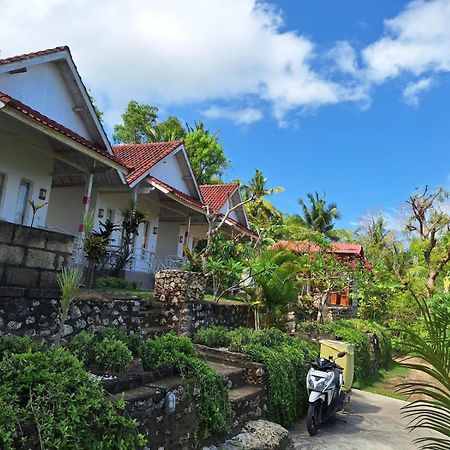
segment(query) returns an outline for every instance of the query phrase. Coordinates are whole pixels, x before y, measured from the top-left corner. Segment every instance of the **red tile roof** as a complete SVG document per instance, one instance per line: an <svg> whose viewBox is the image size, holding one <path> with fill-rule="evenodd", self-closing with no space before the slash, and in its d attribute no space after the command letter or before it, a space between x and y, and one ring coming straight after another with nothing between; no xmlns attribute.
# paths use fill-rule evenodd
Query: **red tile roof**
<svg viewBox="0 0 450 450"><path fill-rule="evenodd" d="M115 146L113 148L116 157L125 164L135 168L126 177L127 182L130 184L140 179L151 168L181 145L183 141L177 140L178 141L137 144L130 144Z"/></svg>
<svg viewBox="0 0 450 450"><path fill-rule="evenodd" d="M14 56L3 59L0 59L0 65L23 61L26 61L33 58L46 55L66 51L70 54L70 50L68 46L59 46L51 49L47 49L30 53Z"/></svg>
<svg viewBox="0 0 450 450"><path fill-rule="evenodd" d="M217 184L203 185L199 186L200 191L204 201L205 205L209 206L211 210L215 212L219 212L226 203L232 194L239 188L239 184L235 183L228 184Z"/></svg>
<svg viewBox="0 0 450 450"><path fill-rule="evenodd" d="M306 253L311 253L318 252L323 250L331 252L335 254L346 256L363 257L363 250L362 246L358 244L348 243L331 243L329 248L323 248L315 244L305 241L296 242L292 241L279 241L271 247L277 249L284 249L292 251L299 254Z"/></svg>
<svg viewBox="0 0 450 450"><path fill-rule="evenodd" d="M175 196L184 203L188 206L192 206L203 211L205 210L205 205L198 200L193 198L171 186L152 176L147 177L151 183L159 187ZM228 218L226 222L228 225L238 229L247 235L253 238L259 237L249 229L238 222L232 218ZM218 217L223 219L223 213Z"/></svg>
<svg viewBox="0 0 450 450"><path fill-rule="evenodd" d="M163 189L174 195L183 202L200 209L204 211L204 206L202 202L182 192L171 186L152 176L149 176L148 178L152 184L159 186Z"/></svg>
<svg viewBox="0 0 450 450"><path fill-rule="evenodd" d="M128 169L132 168L124 164L114 156L108 153L109 152L105 148L97 146L88 140L84 138L75 132L53 120L36 110L28 106L6 94L0 92L0 101L12 108L47 127L56 131L78 143L96 152L122 166Z"/></svg>

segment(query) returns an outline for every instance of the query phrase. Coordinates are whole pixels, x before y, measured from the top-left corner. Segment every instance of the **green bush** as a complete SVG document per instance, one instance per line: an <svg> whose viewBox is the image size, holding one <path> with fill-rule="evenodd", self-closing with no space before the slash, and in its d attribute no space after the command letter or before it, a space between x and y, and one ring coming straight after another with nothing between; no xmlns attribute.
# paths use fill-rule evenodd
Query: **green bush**
<svg viewBox="0 0 450 450"><path fill-rule="evenodd" d="M305 414L308 402L307 391L305 385L307 372L309 368L307 363L317 355L311 354L306 346L302 346L300 341L293 341L289 343L279 344L273 347L267 347L260 344L250 344L246 346L244 350L254 361L262 363L266 366L267 371L268 393L268 419L278 423L286 427L290 425L300 416Z"/></svg>
<svg viewBox="0 0 450 450"><path fill-rule="evenodd" d="M0 378L2 382L0 386L0 447L9 450L15 448L31 448L26 436L20 439L14 434L29 429L39 440L39 448L54 449L133 449L140 445L144 445L143 438L136 433L136 423L122 415L125 401L115 402L106 401L101 386L84 369L76 357L63 348L52 348L48 350L23 353L5 353L0 365Z"/></svg>
<svg viewBox="0 0 450 450"><path fill-rule="evenodd" d="M92 332L83 331L78 334L74 336L68 341L67 346L68 350L78 358L84 365L86 367L90 366L93 363L95 354L94 350L96 342L95 336Z"/></svg>
<svg viewBox="0 0 450 450"><path fill-rule="evenodd" d="M305 413L307 404L307 392L305 386L306 375L309 368L308 363L310 359L314 359L318 354L318 346L308 341L291 337L279 330L274 328L262 330L255 330L247 328L239 328L228 332L221 327L219 344L221 348L226 341L230 342L229 347L231 351L243 352L249 355L253 361L265 364L267 370L268 390L268 419L286 426L292 424L296 418ZM215 328L210 333L207 329L198 331L195 340L214 347L215 339L209 339L210 336L217 337Z"/></svg>
<svg viewBox="0 0 450 450"><path fill-rule="evenodd" d="M137 285L135 282L131 282L122 278L112 277L111 275L106 277L100 277L96 279L95 284L98 289L116 289L133 290L137 290Z"/></svg>
<svg viewBox="0 0 450 450"><path fill-rule="evenodd" d="M193 340L195 343L215 348L227 347L231 344L231 339L227 328L219 326L211 326L211 327L199 329L193 338Z"/></svg>
<svg viewBox="0 0 450 450"><path fill-rule="evenodd" d="M15 353L24 353L38 351L43 347L38 342L28 337L4 336L0 338L0 360L2 360L4 355Z"/></svg>
<svg viewBox="0 0 450 450"><path fill-rule="evenodd" d="M200 359L191 340L184 336L178 336L172 332L163 336L145 341L142 350L142 362L145 370L151 370L169 366L174 366L185 380L193 379L199 391L198 400L198 411L200 423L204 430L205 434L227 432L229 428L229 420L231 411L226 389L223 378L210 368L204 360Z"/></svg>
<svg viewBox="0 0 450 450"><path fill-rule="evenodd" d="M105 370L117 372L125 372L132 359L132 354L124 342L116 339L110 339L106 338L96 344L94 348L94 361L96 366L101 370Z"/></svg>
<svg viewBox="0 0 450 450"><path fill-rule="evenodd" d="M360 319L350 319L348 320L340 320L335 322L322 324L315 322L306 322L299 325L299 330L305 333L320 334L331 334L337 339L350 343L354 345L355 370L354 377L355 381L360 381L374 372L374 368L378 366L383 367L388 367L392 361L392 352L391 335L385 328L378 323ZM367 332L374 333L377 337L379 342L380 350L379 361L375 354L371 351L370 340Z"/></svg>
<svg viewBox="0 0 450 450"><path fill-rule="evenodd" d="M84 363L85 367L89 367L96 364L99 369L104 370L113 370L112 365L117 368L123 367L117 371L125 370L125 360L120 362L123 358L128 359L129 355L125 348L131 353L131 356L136 358L140 357L142 343L141 339L137 333L133 333L127 334L123 329L116 327L105 327L95 333L86 331L83 331L71 338L67 344L69 351L78 357L78 359ZM103 361L103 355L109 351L115 352L115 359L110 367L106 361ZM123 343L122 347L115 343L115 350L105 348L104 341L117 341Z"/></svg>

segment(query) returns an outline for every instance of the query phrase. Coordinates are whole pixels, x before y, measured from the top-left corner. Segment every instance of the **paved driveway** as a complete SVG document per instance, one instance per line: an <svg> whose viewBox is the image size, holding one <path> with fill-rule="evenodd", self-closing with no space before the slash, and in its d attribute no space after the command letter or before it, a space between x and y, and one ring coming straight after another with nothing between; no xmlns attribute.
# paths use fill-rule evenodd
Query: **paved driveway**
<svg viewBox="0 0 450 450"><path fill-rule="evenodd" d="M419 436L418 432L410 433L405 430L405 421L400 414L400 409L404 402L394 399L354 389L350 404L346 408L346 412L337 416L347 421L346 423L338 421L332 425L324 424L317 435L311 438L306 429L305 419L293 425L290 430L294 439L294 450L392 450L411 450L416 448L412 442L414 438Z"/></svg>

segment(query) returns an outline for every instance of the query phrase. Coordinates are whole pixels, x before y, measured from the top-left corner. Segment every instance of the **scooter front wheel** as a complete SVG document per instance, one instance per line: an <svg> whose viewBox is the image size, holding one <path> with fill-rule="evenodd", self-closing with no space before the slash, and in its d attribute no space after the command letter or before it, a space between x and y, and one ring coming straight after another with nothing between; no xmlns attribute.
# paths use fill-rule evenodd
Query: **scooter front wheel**
<svg viewBox="0 0 450 450"><path fill-rule="evenodd" d="M308 408L306 420L307 428L308 432L312 437L318 433L318 428L320 421L320 400L310 403Z"/></svg>

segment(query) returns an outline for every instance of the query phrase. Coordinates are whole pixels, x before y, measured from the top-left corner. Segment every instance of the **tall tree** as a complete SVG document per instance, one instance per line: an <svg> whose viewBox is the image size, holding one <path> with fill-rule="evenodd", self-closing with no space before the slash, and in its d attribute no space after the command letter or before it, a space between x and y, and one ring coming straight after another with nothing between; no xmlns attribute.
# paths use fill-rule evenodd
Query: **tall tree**
<svg viewBox="0 0 450 450"><path fill-rule="evenodd" d="M437 279L450 265L450 217L449 212L450 208L449 193L440 188L431 193L427 185L422 192L417 191L407 200L408 210L408 216L406 220L406 230L410 233L411 239L410 251L418 258L418 263L425 268L427 280L426 281L425 297L431 298L435 292Z"/></svg>
<svg viewBox="0 0 450 450"><path fill-rule="evenodd" d="M188 131L185 137L185 147L195 176L198 184L208 184L220 182L220 178L223 173L224 169L228 167L228 162L223 148L218 139L218 133L212 134L205 128L203 122L195 123L195 127L188 127Z"/></svg>
<svg viewBox="0 0 450 450"><path fill-rule="evenodd" d="M252 196L256 198L256 200L246 204L246 211L250 222L259 228L263 227L268 228L273 224L281 222L282 215L273 204L268 201L266 197L270 196L273 194L283 191L283 187L275 187L269 188L267 185L267 180L259 169L257 170L254 176L247 185L242 186L243 199L249 198Z"/></svg>
<svg viewBox="0 0 450 450"><path fill-rule="evenodd" d="M301 206L303 215L301 218L304 224L310 228L321 233L329 239L335 241L337 239L333 232L335 220L340 219L340 215L336 203L326 203L325 195L321 196L316 192L313 194L308 192L307 196L310 202L309 208L303 199L299 199L299 205Z"/></svg>
<svg viewBox="0 0 450 450"><path fill-rule="evenodd" d="M137 103L139 102L132 100L128 103L126 110L122 115L123 124L119 124L115 125L113 138L115 142L120 143L129 144L134 143L139 144L154 141L155 131L154 132L158 117L158 108L150 105Z"/></svg>
<svg viewBox="0 0 450 450"><path fill-rule="evenodd" d="M174 116L169 116L165 121L157 123L154 129L154 142L162 142L178 140L184 139L186 132L183 126L178 118Z"/></svg>

